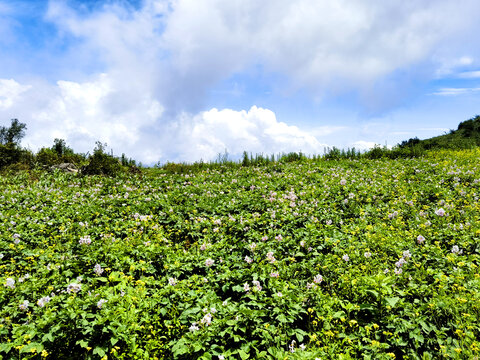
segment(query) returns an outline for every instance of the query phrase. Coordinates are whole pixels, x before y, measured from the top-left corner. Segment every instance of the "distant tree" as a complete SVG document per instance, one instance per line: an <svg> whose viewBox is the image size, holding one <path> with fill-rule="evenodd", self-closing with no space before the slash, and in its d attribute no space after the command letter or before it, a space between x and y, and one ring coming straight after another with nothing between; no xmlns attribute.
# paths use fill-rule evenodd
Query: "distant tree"
<svg viewBox="0 0 480 360"><path fill-rule="evenodd" d="M17 119L12 119L10 127L3 127L5 126L0 127L0 144L5 145L9 144L13 144L18 145L18 144L24 136L26 128L26 124L22 123Z"/></svg>
<svg viewBox="0 0 480 360"><path fill-rule="evenodd" d="M57 154L59 157L65 154L67 149L67 148L65 140L56 138L54 140L54 144L52 148Z"/></svg>
<svg viewBox="0 0 480 360"><path fill-rule="evenodd" d="M89 161L87 165L82 168L81 172L85 175L99 175L114 176L118 174L122 169L121 165L118 159L117 159L105 152L107 144L103 144L97 140L93 155L89 157Z"/></svg>

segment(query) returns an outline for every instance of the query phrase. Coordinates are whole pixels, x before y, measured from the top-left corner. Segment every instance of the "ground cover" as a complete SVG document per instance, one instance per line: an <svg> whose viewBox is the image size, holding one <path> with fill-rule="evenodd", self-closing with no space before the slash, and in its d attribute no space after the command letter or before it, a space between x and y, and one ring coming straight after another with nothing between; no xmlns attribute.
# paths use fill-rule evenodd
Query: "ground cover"
<svg viewBox="0 0 480 360"><path fill-rule="evenodd" d="M221 166L193 173L173 175L159 169L116 178L50 173L25 172L0 177L0 357L7 359L196 359L350 359L431 359L446 358L473 359L480 353L480 313L479 236L480 150L431 152L419 159L326 161L319 159L256 167Z"/></svg>

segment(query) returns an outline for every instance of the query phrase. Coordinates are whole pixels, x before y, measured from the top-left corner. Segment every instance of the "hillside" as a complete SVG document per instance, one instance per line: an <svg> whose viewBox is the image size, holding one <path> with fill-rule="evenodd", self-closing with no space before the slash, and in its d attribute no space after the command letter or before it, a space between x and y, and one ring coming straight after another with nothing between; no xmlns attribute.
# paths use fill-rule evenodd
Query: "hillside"
<svg viewBox="0 0 480 360"><path fill-rule="evenodd" d="M234 360L257 359L275 360L356 359L476 359L480 354L480 256L479 149L427 151L423 158L307 160L252 166L221 165L179 175L160 168L139 174L120 173L117 177L80 175L55 172L13 172L0 177L0 359L111 359Z"/></svg>
<svg viewBox="0 0 480 360"><path fill-rule="evenodd" d="M452 130L447 134L430 138L428 139L421 140L416 137L403 142L398 146L401 148L418 147L426 150L433 149L463 149L475 147L480 145L480 116L476 115L474 118L461 122L458 126L457 130Z"/></svg>

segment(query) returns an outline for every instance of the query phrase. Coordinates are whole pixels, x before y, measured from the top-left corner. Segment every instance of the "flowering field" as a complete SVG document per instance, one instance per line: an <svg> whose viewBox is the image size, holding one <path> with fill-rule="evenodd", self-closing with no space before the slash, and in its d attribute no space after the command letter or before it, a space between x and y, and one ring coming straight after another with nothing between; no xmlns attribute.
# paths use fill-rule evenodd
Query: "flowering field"
<svg viewBox="0 0 480 360"><path fill-rule="evenodd" d="M25 173L0 177L0 358L7 359L329 359L473 359L480 355L480 277L479 273L480 229L480 150L437 152L420 159L335 161L314 160L260 167L218 166L202 172L172 175L158 169L125 178L85 177L59 173Z"/></svg>

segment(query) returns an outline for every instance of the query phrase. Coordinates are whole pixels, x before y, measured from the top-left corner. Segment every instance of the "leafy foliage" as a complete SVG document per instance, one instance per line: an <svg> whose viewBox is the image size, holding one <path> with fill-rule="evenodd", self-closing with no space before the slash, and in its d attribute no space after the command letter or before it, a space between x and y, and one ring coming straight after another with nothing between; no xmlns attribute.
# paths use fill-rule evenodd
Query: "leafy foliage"
<svg viewBox="0 0 480 360"><path fill-rule="evenodd" d="M401 149L414 148L426 150L433 149L467 149L479 146L480 144L480 116L476 115L474 118L461 122L456 130L452 130L447 134L423 140L419 140L418 138L413 138L403 142L399 145Z"/></svg>
<svg viewBox="0 0 480 360"><path fill-rule="evenodd" d="M139 176L120 172L117 177L87 176L43 172L34 178L25 172L0 177L1 198L0 211L0 357L30 359L250 359L435 359L444 357L472 359L479 356L480 348L479 201L480 151L476 150L427 152L423 158L326 160L320 158L253 166L222 164L176 175L165 169L147 169Z"/></svg>
<svg viewBox="0 0 480 360"><path fill-rule="evenodd" d="M88 160L88 164L82 168L81 172L85 175L97 175L116 176L122 169L119 160L105 152L106 144L102 144L101 142L97 142L96 147L92 156Z"/></svg>

